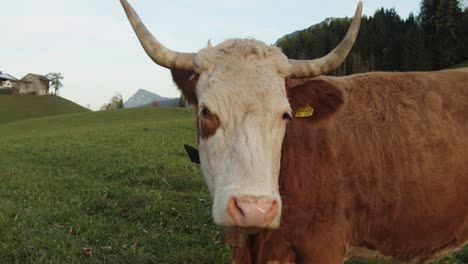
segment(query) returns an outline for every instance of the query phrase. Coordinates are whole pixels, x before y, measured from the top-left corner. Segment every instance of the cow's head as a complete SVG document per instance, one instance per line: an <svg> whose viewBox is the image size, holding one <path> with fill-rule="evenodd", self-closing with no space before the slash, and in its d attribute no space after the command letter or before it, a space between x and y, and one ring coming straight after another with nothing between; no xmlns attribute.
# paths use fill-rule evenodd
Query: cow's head
<svg viewBox="0 0 468 264"><path fill-rule="evenodd" d="M126 13L145 51L158 64L172 70L174 80L186 99L196 107L201 168L214 201L213 210L214 222L223 226L257 227L276 228L280 224L281 201L278 184L282 144L287 123L291 118L291 110L285 86L285 78L308 78L320 75L335 69L343 62L353 45L359 29L362 3L359 3L353 22L345 38L336 49L324 57L313 60L290 60L277 48L253 39L230 39L214 47L210 45L196 53L179 53L166 48L148 31L126 0L120 0Z"/></svg>

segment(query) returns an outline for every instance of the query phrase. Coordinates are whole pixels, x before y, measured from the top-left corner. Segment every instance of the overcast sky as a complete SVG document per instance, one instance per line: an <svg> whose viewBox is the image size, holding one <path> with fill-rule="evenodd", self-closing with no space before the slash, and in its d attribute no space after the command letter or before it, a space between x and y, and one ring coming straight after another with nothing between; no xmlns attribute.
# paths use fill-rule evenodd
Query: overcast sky
<svg viewBox="0 0 468 264"><path fill-rule="evenodd" d="M0 71L8 73L19 79L28 73L45 74L49 72L62 72L64 88L59 94L64 97L82 105L97 109L117 92L122 94L125 101L140 88L168 97L178 97L179 93L172 83L169 71L153 63L144 52L137 40L130 26L118 0L0 0ZM204 47L209 39L216 44L228 38L239 37L252 37L272 44L280 37L295 30L302 29L319 22L328 17L347 17L353 16L357 1L353 0L277 0L166 0L129 0L147 26L164 45L178 51L195 52ZM418 13L420 0L364 0L364 15L371 15L380 7L395 8L399 15L406 18L410 12Z"/></svg>

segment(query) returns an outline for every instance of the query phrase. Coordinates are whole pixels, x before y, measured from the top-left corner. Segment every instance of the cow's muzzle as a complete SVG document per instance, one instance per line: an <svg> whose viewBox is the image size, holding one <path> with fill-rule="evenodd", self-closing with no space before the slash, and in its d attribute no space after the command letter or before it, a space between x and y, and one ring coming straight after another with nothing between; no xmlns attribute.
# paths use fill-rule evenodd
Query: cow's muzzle
<svg viewBox="0 0 468 264"><path fill-rule="evenodd" d="M275 220L279 212L279 205L278 200L266 197L246 196L241 196L239 197L231 197L228 202L227 210L235 226L242 227L252 227L265 228L269 227L271 223Z"/></svg>

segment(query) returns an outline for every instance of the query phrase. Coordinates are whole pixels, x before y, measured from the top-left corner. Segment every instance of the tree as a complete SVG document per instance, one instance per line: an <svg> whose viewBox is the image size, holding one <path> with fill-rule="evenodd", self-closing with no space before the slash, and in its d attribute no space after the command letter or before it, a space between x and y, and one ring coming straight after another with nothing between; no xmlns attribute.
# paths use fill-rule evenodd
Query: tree
<svg viewBox="0 0 468 264"><path fill-rule="evenodd" d="M100 111L109 110L109 104L106 103L104 104L100 107Z"/></svg>
<svg viewBox="0 0 468 264"><path fill-rule="evenodd" d="M187 105L187 103L183 95L181 95L179 99L178 106L181 107L186 107Z"/></svg>
<svg viewBox="0 0 468 264"><path fill-rule="evenodd" d="M436 64L436 68L443 68L455 64L463 59L463 51L464 47L462 42L463 40L463 36L467 32L461 32L460 22L462 21L462 11L458 0L440 0L437 10L435 20L436 33L435 40L436 45L435 49L438 59Z"/></svg>
<svg viewBox="0 0 468 264"><path fill-rule="evenodd" d="M107 103L101 106L100 110L108 110L119 109L124 108L124 105L122 95L118 93L117 93L110 99L109 103Z"/></svg>
<svg viewBox="0 0 468 264"><path fill-rule="evenodd" d="M373 71L400 71L433 70L442 69L468 59L468 17L468 8L461 10L461 0L421 0L420 7L420 13L417 17L412 14L406 19L401 18L394 9L379 8L372 16L362 18L360 32L353 48L342 65L328 74L335 75L347 75L360 72ZM328 19L321 23L300 31L289 34L277 41L276 45L280 47L287 56L292 59L312 59L324 56L338 45L343 38L351 23L351 19L338 19Z"/></svg>
<svg viewBox="0 0 468 264"><path fill-rule="evenodd" d="M412 17L410 15L409 21L407 21L408 29L404 37L404 43L403 50L401 54L401 70L403 71L426 70L430 70L432 66L429 53L425 46L423 30L413 21L411 21Z"/></svg>
<svg viewBox="0 0 468 264"><path fill-rule="evenodd" d="M423 28L425 34L426 34L430 36L434 36L436 32L436 28L435 23L436 15L439 4L439 0L422 0L420 4L420 9L419 20Z"/></svg>
<svg viewBox="0 0 468 264"><path fill-rule="evenodd" d="M461 21L461 25L459 25L461 33L462 31L463 33L463 39L462 41L463 45L467 45L468 43L468 8L467 6L463 12L463 13ZM465 48L463 53L464 59L468 59L468 49L466 48Z"/></svg>
<svg viewBox="0 0 468 264"><path fill-rule="evenodd" d="M54 93L57 94L57 93L63 86L62 82L60 82L64 79L61 73L59 72L57 73L51 72L47 74L46 75L46 76L49 80L50 87L54 89L55 90Z"/></svg>

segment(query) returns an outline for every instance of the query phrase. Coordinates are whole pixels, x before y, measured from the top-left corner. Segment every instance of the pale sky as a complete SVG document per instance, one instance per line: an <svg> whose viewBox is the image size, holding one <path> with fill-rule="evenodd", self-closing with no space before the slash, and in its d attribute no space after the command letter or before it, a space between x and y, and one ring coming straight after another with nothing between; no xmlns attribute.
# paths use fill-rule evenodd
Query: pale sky
<svg viewBox="0 0 468 264"><path fill-rule="evenodd" d="M59 95L84 106L96 110L116 93L121 93L126 101L139 87L166 97L179 97L179 92L172 83L169 70L154 64L146 55L138 42L118 0L0 0L0 71L10 74L19 79L29 73L45 74L49 72L61 72L64 77L62 90ZM204 47L210 38L214 46L227 38L240 37L252 37L271 44L285 34L320 22L329 17L352 17L357 4L357 0L277 0L166 0L155 1L149 0L129 0L146 25L165 46L178 51L195 52ZM395 8L399 15L406 18L410 12L418 14L420 0L364 0L364 14L370 16L378 7Z"/></svg>

